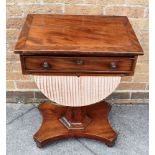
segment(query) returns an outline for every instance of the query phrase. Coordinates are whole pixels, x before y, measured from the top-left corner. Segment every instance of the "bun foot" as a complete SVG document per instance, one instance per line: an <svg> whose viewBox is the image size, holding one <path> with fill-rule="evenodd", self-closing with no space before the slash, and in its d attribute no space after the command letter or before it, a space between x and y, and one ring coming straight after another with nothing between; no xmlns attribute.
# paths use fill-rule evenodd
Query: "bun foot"
<svg viewBox="0 0 155 155"><path fill-rule="evenodd" d="M43 147L39 141L37 141L34 137L34 142L35 140L36 145L38 148L42 148Z"/></svg>
<svg viewBox="0 0 155 155"><path fill-rule="evenodd" d="M108 143L104 143L109 147L113 147L115 145L115 141L117 140L112 141L114 142Z"/></svg>

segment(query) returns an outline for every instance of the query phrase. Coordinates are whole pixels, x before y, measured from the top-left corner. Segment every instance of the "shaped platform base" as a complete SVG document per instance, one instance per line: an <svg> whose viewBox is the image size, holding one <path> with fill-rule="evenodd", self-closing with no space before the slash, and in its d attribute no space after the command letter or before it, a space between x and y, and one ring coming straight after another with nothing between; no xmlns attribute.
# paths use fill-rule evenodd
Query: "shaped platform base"
<svg viewBox="0 0 155 155"><path fill-rule="evenodd" d="M38 107L42 115L43 119L42 124L40 128L36 134L34 135L34 139L38 147L42 147L46 144L55 140L72 137L80 137L94 139L99 140L105 143L109 147L113 146L117 137L117 133L113 130L108 120L108 115L111 109L111 105L104 101L89 106L81 107L66 107L55 105L48 103L41 103Z"/></svg>

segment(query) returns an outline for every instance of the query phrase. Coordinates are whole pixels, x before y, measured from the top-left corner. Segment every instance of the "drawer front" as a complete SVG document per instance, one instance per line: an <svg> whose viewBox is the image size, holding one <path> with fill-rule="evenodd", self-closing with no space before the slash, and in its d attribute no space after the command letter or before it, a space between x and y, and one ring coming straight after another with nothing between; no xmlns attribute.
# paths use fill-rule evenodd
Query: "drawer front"
<svg viewBox="0 0 155 155"><path fill-rule="evenodd" d="M120 57L64 57L44 56L22 56L23 67L24 73L112 73L110 74L117 73L127 73L132 72L133 66L135 60L134 58Z"/></svg>

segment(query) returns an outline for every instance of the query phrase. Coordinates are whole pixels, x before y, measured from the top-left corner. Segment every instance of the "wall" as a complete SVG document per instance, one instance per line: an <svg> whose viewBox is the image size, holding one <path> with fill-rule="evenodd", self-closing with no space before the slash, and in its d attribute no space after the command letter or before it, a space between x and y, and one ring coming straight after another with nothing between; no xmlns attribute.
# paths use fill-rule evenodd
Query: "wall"
<svg viewBox="0 0 155 155"><path fill-rule="evenodd" d="M37 88L33 80L32 76L24 75L23 76L21 72L19 56L14 54L13 53L13 49L21 28L25 18L28 13L37 13L60 14L72 14L95 15L123 15L128 16L131 23L144 50L145 55L138 58L138 63L136 67L135 75L131 77L123 77L121 82L116 91L107 99L114 101L114 103L146 103L148 98L148 59L148 21L148 0L8 0L7 3L7 102L32 102L37 100L35 99L40 99L44 98ZM112 100L116 98L118 100Z"/></svg>

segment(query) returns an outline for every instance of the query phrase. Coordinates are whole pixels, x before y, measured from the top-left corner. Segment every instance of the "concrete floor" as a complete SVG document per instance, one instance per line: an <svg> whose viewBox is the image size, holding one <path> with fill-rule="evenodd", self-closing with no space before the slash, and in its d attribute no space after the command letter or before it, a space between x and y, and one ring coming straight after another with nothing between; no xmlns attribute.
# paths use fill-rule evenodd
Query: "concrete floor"
<svg viewBox="0 0 155 155"><path fill-rule="evenodd" d="M119 133L118 138L115 145L111 149L102 143L98 141L86 139L73 139L75 138L61 140L54 142L46 147L41 149L37 148L35 143L32 137L39 127L41 122L41 116L39 112L36 107L37 106L32 105L12 104L7 104L7 155L148 155L148 144L149 146L148 137L148 125L149 121L148 114L148 105L113 105L113 107L109 117L111 123L114 129Z"/></svg>

